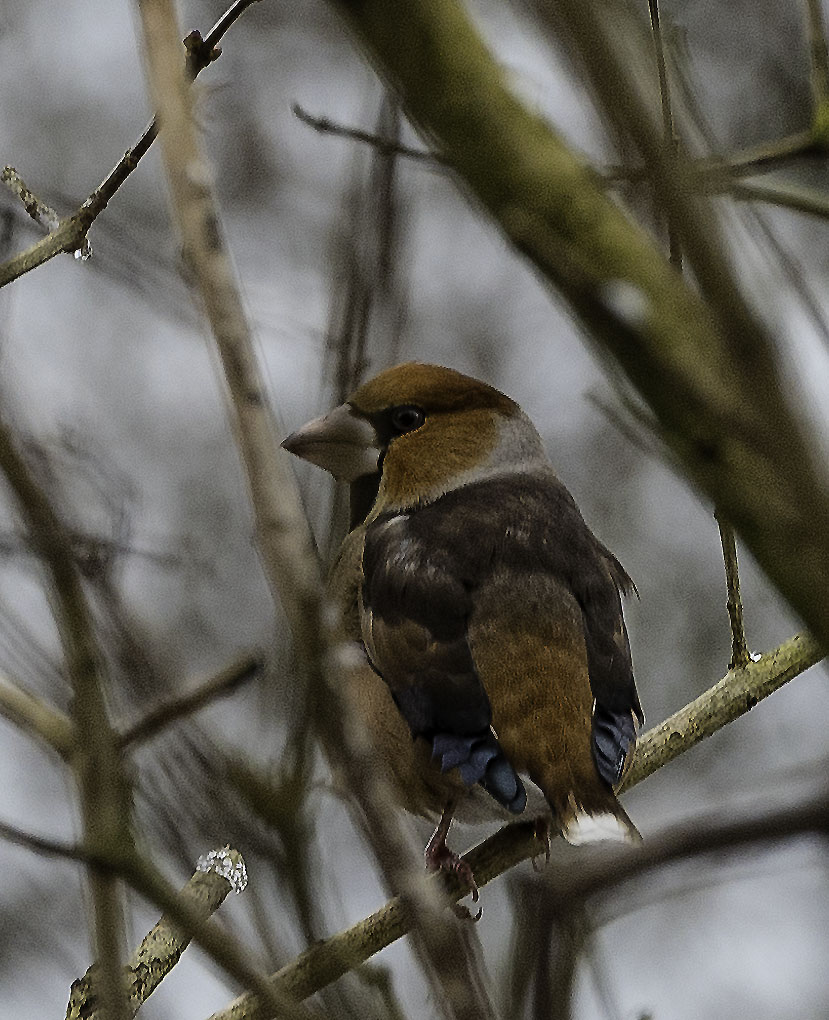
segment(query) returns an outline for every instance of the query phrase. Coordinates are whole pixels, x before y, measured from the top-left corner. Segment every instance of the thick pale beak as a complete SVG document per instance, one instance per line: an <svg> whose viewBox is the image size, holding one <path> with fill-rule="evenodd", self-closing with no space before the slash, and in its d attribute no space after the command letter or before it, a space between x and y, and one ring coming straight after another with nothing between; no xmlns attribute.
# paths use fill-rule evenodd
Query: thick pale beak
<svg viewBox="0 0 829 1020"><path fill-rule="evenodd" d="M342 404L322 417L312 420L284 440L281 446L293 454L327 470L338 480L352 482L361 476L376 474L382 449L375 428L347 404Z"/></svg>

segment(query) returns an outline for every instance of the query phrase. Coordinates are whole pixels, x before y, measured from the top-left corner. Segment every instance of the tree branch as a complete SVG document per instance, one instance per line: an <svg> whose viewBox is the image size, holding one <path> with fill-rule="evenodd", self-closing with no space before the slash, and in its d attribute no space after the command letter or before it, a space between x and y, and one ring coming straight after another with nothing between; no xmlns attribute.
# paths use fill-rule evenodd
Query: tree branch
<svg viewBox="0 0 829 1020"><path fill-rule="evenodd" d="M706 692L639 739L633 763L619 791L629 789L747 711L764 698L821 659L822 652L808 635L797 635L743 669L732 671ZM410 931L414 917L404 897L396 897L378 911L347 930L311 947L269 978L274 987L299 999L310 996ZM481 887L524 860L544 853L544 842L537 836L534 821L508 825L463 856L472 868L477 884ZM640 866L639 849L613 852L599 878L593 874L574 887L573 896L585 896L618 873L620 880L642 868L687 853L687 837L657 848ZM773 828L763 819L724 829L718 845L765 838ZM791 816L780 831L799 831L829 828L824 801L817 807ZM257 1015L257 996L246 992L227 1007L212 1016L209 1020L248 1020ZM454 881L445 879L451 900L457 901L465 891ZM445 880L443 875L423 880L425 886Z"/></svg>
<svg viewBox="0 0 829 1020"><path fill-rule="evenodd" d="M399 156L437 166L445 164L440 156L424 149L416 149L382 137L378 134L338 123L327 117L314 116L306 111L297 103L293 103L291 107L292 112L300 121L320 133L366 144L383 154Z"/></svg>
<svg viewBox="0 0 829 1020"><path fill-rule="evenodd" d="M732 652L729 669L742 668L751 661L745 633L737 557L736 541L731 526L719 513L715 512L721 539L726 578L727 598L727 610L729 617L731 633Z"/></svg>
<svg viewBox="0 0 829 1020"><path fill-rule="evenodd" d="M70 717L29 692L0 676L0 715L12 722L20 729L45 742L64 760L68 760L76 740L75 727Z"/></svg>
<svg viewBox="0 0 829 1020"><path fill-rule="evenodd" d="M0 468L11 489L28 530L29 542L49 575L49 591L68 673L74 690L73 721L77 737L72 750L71 761L80 792L85 845L94 855L119 853L132 846L128 786L105 704L103 692L103 665L81 579L71 553L71 538L44 491L37 482L6 424L0 421ZM95 938L100 968L100 990L111 1020L121 1020L126 1016L122 991L120 959L121 903L114 876L90 862L88 870L95 921Z"/></svg>
<svg viewBox="0 0 829 1020"><path fill-rule="evenodd" d="M181 927L166 915L161 918L129 958L125 967L128 1016L132 1017L178 961L191 940L191 928ZM226 847L223 851L214 851L200 859L197 870L178 895L180 907L201 924L217 910L231 890L241 893L247 881L244 862L239 852ZM97 999L95 975L98 965L94 964L83 977L72 983L65 1020L106 1020L106 1014Z"/></svg>
<svg viewBox="0 0 829 1020"><path fill-rule="evenodd" d="M145 742L167 727L182 718L187 717L219 698L231 693L240 686L261 673L264 667L263 659L248 657L224 670L192 690L160 704L141 719L120 733L118 739L122 748Z"/></svg>
<svg viewBox="0 0 829 1020"><path fill-rule="evenodd" d="M618 363L655 413L666 441L691 479L727 516L772 581L817 636L829 644L829 602L824 595L829 568L829 500L815 450L806 443L779 381L775 346L743 298L722 249L710 209L695 198L691 172L665 158L661 135L633 83L604 10L573 0L554 5L608 115L632 138L651 167L661 201L680 233L683 251L705 299L684 283L642 230L606 195L590 171L551 128L506 89L502 73L457 0L415 0L391 11L382 0L331 0L348 19L385 77L395 86L408 114L513 242L568 301L593 338Z"/></svg>
<svg viewBox="0 0 829 1020"><path fill-rule="evenodd" d="M0 288L60 254L74 252L85 258L91 253L87 238L89 229L133 171L154 142L158 132L158 121L155 117L148 125L134 146L129 149L101 183L73 214L59 219L57 224L49 227L50 234L29 248L0 265ZM187 69L191 80L222 53L217 44L231 26L245 10L259 0L235 0L203 40L197 31L187 37ZM3 172L4 181L9 172L18 175L8 166ZM38 203L56 217L56 213L43 203Z"/></svg>

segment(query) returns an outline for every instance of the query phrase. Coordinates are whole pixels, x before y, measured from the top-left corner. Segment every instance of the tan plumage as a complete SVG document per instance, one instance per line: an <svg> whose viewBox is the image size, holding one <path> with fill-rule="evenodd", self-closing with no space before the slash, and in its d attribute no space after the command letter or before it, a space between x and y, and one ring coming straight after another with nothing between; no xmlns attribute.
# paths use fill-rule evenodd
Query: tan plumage
<svg viewBox="0 0 829 1020"><path fill-rule="evenodd" d="M378 762L408 810L427 816L450 812L461 818L508 817L525 810L551 809L565 836L574 843L596 838L639 838L612 791L632 753L636 722L641 719L618 592L631 584L617 560L593 537L548 461L535 428L516 403L486 384L438 366L407 364L385 371L357 391L346 404L287 438L285 448L322 466L352 485L352 526L330 575L329 592L340 611L343 636L366 649L367 665L353 675L349 694L368 725Z"/></svg>

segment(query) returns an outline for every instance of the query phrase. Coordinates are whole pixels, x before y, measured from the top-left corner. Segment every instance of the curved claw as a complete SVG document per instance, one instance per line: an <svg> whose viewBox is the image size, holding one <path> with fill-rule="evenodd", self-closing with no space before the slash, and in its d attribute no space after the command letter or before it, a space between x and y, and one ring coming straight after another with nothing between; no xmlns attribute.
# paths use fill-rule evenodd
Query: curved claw
<svg viewBox="0 0 829 1020"><path fill-rule="evenodd" d="M535 821L534 837L544 843L544 848L545 860L543 865L539 866L536 862L539 854L534 855L531 860L533 869L537 874L546 868L550 861L551 853L551 838L550 834L551 830L550 820L543 816L539 816Z"/></svg>
<svg viewBox="0 0 829 1020"><path fill-rule="evenodd" d="M471 894L473 902L479 902L479 892L472 869L464 859L446 846L446 840L452 817L452 805L444 811L439 823L424 852L424 857L427 869L433 872L441 871L457 877L467 894ZM476 922L483 912L479 910L474 917L465 906L456 903L451 906L455 915L461 919Z"/></svg>
<svg viewBox="0 0 829 1020"><path fill-rule="evenodd" d="M452 906L452 911L459 920L466 922L476 923L482 918L482 907L479 907L474 916L467 907L459 903L454 903Z"/></svg>

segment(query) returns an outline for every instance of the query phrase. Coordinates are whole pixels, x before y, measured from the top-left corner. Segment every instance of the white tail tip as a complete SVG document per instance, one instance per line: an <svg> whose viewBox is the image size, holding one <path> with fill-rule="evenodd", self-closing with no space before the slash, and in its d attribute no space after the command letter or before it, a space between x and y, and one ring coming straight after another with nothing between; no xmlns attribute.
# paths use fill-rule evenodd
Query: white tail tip
<svg viewBox="0 0 829 1020"><path fill-rule="evenodd" d="M591 814L578 809L573 816L565 823L562 834L569 843L576 845L604 841L618 841L634 844L641 842L641 836L629 820L609 812Z"/></svg>

